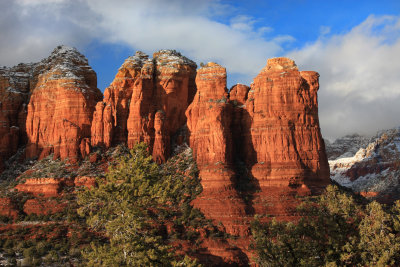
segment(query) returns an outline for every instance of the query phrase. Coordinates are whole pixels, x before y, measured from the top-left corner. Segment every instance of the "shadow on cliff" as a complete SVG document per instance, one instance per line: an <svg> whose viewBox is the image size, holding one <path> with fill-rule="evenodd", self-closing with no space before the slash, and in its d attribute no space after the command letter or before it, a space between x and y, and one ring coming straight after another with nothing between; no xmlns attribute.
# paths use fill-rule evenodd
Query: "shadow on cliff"
<svg viewBox="0 0 400 267"><path fill-rule="evenodd" d="M324 167L320 166L318 170L313 170L309 165L305 164L303 158L298 149L300 144L298 144L297 139L295 135L296 131L296 126L293 121L289 121L288 124L289 130L290 128L292 142L302 170L303 170L304 175L302 175L304 179L297 177L292 177L290 181L289 186L294 189L298 189L304 183L310 190L312 194L316 194L321 193L322 189L329 184L330 180L324 181L323 176L329 177L329 170L327 174L324 174ZM327 164L327 161L325 151L325 147L321 136L319 136L319 139L322 140L322 147L323 151L318 152L321 159L321 166L325 160Z"/></svg>
<svg viewBox="0 0 400 267"><path fill-rule="evenodd" d="M232 124L231 129L234 146L234 168L236 175L235 184L235 188L245 204L245 212L249 215L254 215L255 211L253 207L254 194L261 190L259 183L251 174L251 170L257 161L257 155L252 141L251 130L252 118L246 109L240 108L239 112L235 111L236 121L239 121L239 125Z"/></svg>

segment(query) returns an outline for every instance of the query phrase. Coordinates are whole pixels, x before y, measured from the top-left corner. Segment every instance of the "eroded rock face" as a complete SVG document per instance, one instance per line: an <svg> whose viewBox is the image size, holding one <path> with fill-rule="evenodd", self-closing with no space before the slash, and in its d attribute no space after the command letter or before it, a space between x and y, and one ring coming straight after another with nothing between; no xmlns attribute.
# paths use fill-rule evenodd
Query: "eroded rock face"
<svg viewBox="0 0 400 267"><path fill-rule="evenodd" d="M253 196L253 208L255 213L275 215L278 219L289 219L295 212L295 208L299 203L294 196L320 192L329 182L329 168L326 156L324 143L320 131L318 116L317 92L319 88L318 73L310 71L304 71L300 72L294 62L287 58L268 59L267 65L254 80L248 93L243 112L247 117L242 119L241 151L251 178L255 179L258 190Z"/></svg>
<svg viewBox="0 0 400 267"><path fill-rule="evenodd" d="M317 101L318 79L319 75L315 72L300 72L292 60L285 58L268 59L268 64L255 79L250 88L243 85L234 86L228 95L226 89L226 70L215 63L210 63L198 71L196 81L198 91L186 114L188 118L187 124L190 132L190 144L199 167L201 180L204 190L200 197L194 201L195 205L211 218L221 221L230 234L247 235L245 217L260 213L274 215L279 219L289 219L298 203L295 196L318 192L329 183L329 170L323 140L320 133ZM240 222L233 226L232 221ZM224 219L224 215L230 219Z"/></svg>
<svg viewBox="0 0 400 267"><path fill-rule="evenodd" d="M27 112L26 107L28 103L31 91L34 87L35 81L35 69L37 69L36 64L20 64L12 68L0 67L0 172L1 172L4 160L7 160L11 155L15 154L19 146L26 141L25 127L25 123Z"/></svg>
<svg viewBox="0 0 400 267"><path fill-rule="evenodd" d="M228 94L226 86L226 69L215 63L208 63L196 72L196 64L173 50L162 50L153 54L153 60L140 51L123 63L111 85L105 90L104 100L96 86L96 74L89 66L86 59L74 49L61 46L55 49L50 57L36 64L19 65L13 69L0 69L0 120L3 126L0 130L0 171L3 159L11 156L22 143L27 142L26 157L44 157L54 152L54 156L75 161L90 153L91 146L99 146L107 148L119 143L126 143L131 149L137 142L147 142L156 162L163 162L169 157L173 144L183 143L187 137L198 165L203 191L192 203L209 218L221 223L227 233L241 237L224 245L204 242L209 249L204 255L212 254L223 262L248 263L252 253L247 250L249 243L249 223L255 214L271 215L278 219L293 219L294 210L299 202L296 196L320 191L329 181L329 170L319 126L317 96L319 74L315 72L300 72L292 60L285 58L270 59L250 87L239 84L233 87ZM49 198L62 196L64 187L82 186L93 187L97 183L90 177L79 177L75 179L29 179L15 188L20 191L31 193L37 198L25 202L24 212L42 214L58 212L65 208L65 203L58 204ZM4 200L4 214L12 214L12 203ZM90 158L91 163L98 161L97 153Z"/></svg>
<svg viewBox="0 0 400 267"><path fill-rule="evenodd" d="M92 125L92 145L98 145L108 147L115 143L126 143L128 135L127 124L129 113L130 104L133 94L141 76L143 64L148 61L148 56L142 52L138 52L133 56L128 58L119 69L114 80L106 90L105 90L103 102L97 103ZM136 91L136 95L133 99L137 101L136 97L140 97ZM152 65L151 70L150 76L152 76Z"/></svg>
<svg viewBox="0 0 400 267"><path fill-rule="evenodd" d="M269 59L267 65L254 80L245 105L246 110L251 118L250 130L244 136L246 147L253 147L255 154L249 162L251 169L251 173L258 181L261 187L276 186L296 187L304 184L308 187L322 187L329 183L329 169L325 153L324 143L320 133L318 115L317 92L319 87L318 80L319 75L315 72L299 72L293 60L285 58Z"/></svg>
<svg viewBox="0 0 400 267"><path fill-rule="evenodd" d="M90 189L96 186L97 185L95 177L81 176L79 176L74 179L74 186L77 187L85 187Z"/></svg>
<svg viewBox="0 0 400 267"><path fill-rule="evenodd" d="M64 186L70 186L74 185L74 180L70 178L30 178L26 179L25 183L19 184L14 188L19 191L33 194L34 196L41 197L57 197L60 193Z"/></svg>
<svg viewBox="0 0 400 267"><path fill-rule="evenodd" d="M197 207L207 216L223 223L228 233L237 234L239 230L233 226L234 222L233 218L237 219L245 216L245 204L240 198L235 188L235 174L232 168L233 162L233 146L231 128L233 110L228 101L228 93L226 87L226 69L215 63L209 63L197 71L196 81L197 91L193 101L186 111L187 120L187 124L190 134L190 146L193 150L193 155L198 165L203 191L199 197L194 201L194 205Z"/></svg>
<svg viewBox="0 0 400 267"><path fill-rule="evenodd" d="M77 161L87 151L85 138L90 138L92 118L94 109L97 102L101 99L102 95L97 86L96 74L88 64L88 60L74 48L59 46L52 52L51 56L37 64L43 67L42 73L38 77L38 81L33 91L28 107L26 123L26 131L28 139L26 154L28 158L37 156L42 158L54 152L54 158L68 159L72 162ZM86 149L81 149L82 145Z"/></svg>
<svg viewBox="0 0 400 267"><path fill-rule="evenodd" d="M103 103L97 104L92 125L92 145L102 145L106 147L120 142L127 143L130 148L140 141L147 142L156 162L164 162L169 155L171 139L186 122L185 111L195 92L194 80L196 69L196 64L177 52L170 50L162 50L153 54L153 60L140 51L133 56L128 58L120 68L113 83L106 90Z"/></svg>

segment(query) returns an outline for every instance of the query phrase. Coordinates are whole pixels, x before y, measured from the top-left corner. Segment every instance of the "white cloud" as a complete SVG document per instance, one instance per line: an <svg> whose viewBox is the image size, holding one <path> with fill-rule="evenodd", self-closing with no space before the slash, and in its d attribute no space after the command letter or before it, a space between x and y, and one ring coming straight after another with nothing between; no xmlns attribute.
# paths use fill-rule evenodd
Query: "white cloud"
<svg viewBox="0 0 400 267"><path fill-rule="evenodd" d="M365 134L374 134L377 130L394 127L400 125L400 70L400 18L392 16L375 16L371 15L362 23L343 35L335 35L328 37L322 34L321 38L314 43L308 45L302 49L289 53L289 57L294 58L301 69L317 70L320 74L319 106L321 127L325 136L332 139L348 133L358 132Z"/></svg>
<svg viewBox="0 0 400 267"><path fill-rule="evenodd" d="M0 17L0 31L1 35L0 42L0 65L5 65L9 66L17 64L21 62L35 62L49 55L52 50L59 44L67 44L73 46L82 47L89 43L94 36L93 32L88 29L89 23L95 24L98 20L98 15L90 11L87 5L80 1L50 0L22 0L16 1L10 0L0 1L0 10L4 11ZM80 4L79 9L75 4L79 2Z"/></svg>
<svg viewBox="0 0 400 267"><path fill-rule="evenodd" d="M244 82L250 83L251 80L265 64L267 58L283 53L282 43L294 40L291 36L275 36L268 40L264 37L265 33L273 31L270 27L254 28L255 19L245 15L233 17L230 23L224 24L215 20L215 15L229 17L235 8L215 0L196 1L178 0L167 1L159 0L136 1L82 0L69 1L65 0L22 0L14 1L8 0L0 4L9 15L8 24L4 19L0 19L2 36L0 43L1 50L0 55L1 60L0 64L11 65L23 61L34 61L46 56L52 48L61 43L82 48L91 41L95 39L104 42L129 45L133 49L143 50L148 53L161 49L175 49L198 62L215 61L225 66L230 73L248 77Z"/></svg>
<svg viewBox="0 0 400 267"><path fill-rule="evenodd" d="M322 35L326 35L330 33L331 29L329 26L320 26L320 34Z"/></svg>
<svg viewBox="0 0 400 267"><path fill-rule="evenodd" d="M151 1L140 1L124 5L117 5L110 1L89 1L91 9L102 16L102 28L107 30L109 39L114 42L123 42L137 48L144 49L149 52L164 48L174 48L197 61L216 61L225 66L232 73L244 73L250 76L254 75L266 64L266 59L283 51L279 43L272 40L266 40L254 26L254 20L250 17L243 15L232 18L229 25L217 22L208 16L212 2L192 1L177 0L173 6L168 1L155 0ZM261 30L266 31L267 27Z"/></svg>

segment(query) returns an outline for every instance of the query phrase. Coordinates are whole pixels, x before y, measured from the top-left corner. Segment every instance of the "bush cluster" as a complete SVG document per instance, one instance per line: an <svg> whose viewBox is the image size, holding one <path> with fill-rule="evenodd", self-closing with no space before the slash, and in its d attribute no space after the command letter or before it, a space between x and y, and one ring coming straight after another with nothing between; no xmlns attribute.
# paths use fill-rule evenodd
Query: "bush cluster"
<svg viewBox="0 0 400 267"><path fill-rule="evenodd" d="M304 202L299 208L301 215L299 222L278 222L274 220L262 224L258 218L252 223L253 242L252 247L257 255L257 263L261 266L400 266L400 201L396 202L393 206L387 207L374 201L366 204L358 200L348 192L342 191L336 186L327 186L325 193L315 199Z"/></svg>

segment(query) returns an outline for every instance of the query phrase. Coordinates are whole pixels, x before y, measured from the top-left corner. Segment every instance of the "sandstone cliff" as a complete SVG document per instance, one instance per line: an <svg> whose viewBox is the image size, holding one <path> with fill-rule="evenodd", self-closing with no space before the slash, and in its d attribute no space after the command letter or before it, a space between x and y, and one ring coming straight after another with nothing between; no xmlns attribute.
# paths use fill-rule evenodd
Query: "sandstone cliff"
<svg viewBox="0 0 400 267"><path fill-rule="evenodd" d="M320 131L318 116L317 91L319 87L318 80L319 76L317 72L305 71L299 72L297 67L293 61L287 58L268 59L267 65L254 80L248 93L244 108L245 118L242 118L241 149L243 157L251 177L255 179L260 190L255 196L255 213L266 213L278 216L292 215L297 202L294 196L298 194L308 194L312 192L318 192L330 183L329 176L329 168L326 156L324 143Z"/></svg>
<svg viewBox="0 0 400 267"><path fill-rule="evenodd" d="M26 142L25 123L27 112L26 107L29 100L30 93L33 87L34 73L37 64L20 64L11 68L4 67L0 68L0 173L2 169L3 161L8 159L11 155L15 154L20 144Z"/></svg>
<svg viewBox="0 0 400 267"><path fill-rule="evenodd" d="M233 225L238 224L237 220L239 220L245 216L245 205L235 189L235 173L233 169L233 146L231 128L233 111L231 106L228 101L228 94L226 86L226 69L219 65L214 63L208 63L197 72L196 80L197 92L192 103L187 109L186 114L188 119L187 124L190 134L190 140L189 145L193 150L193 154L200 170L199 174L203 188L202 194L194 201L194 205L199 208L208 217L223 223L227 232L236 235L241 234L240 226L235 228Z"/></svg>
<svg viewBox="0 0 400 267"><path fill-rule="evenodd" d="M148 143L154 158L157 162L163 162L170 155L172 138L186 123L185 111L193 96L196 89L194 82L196 67L195 63L173 50L162 50L153 54L153 59L149 59L147 55L139 51L133 56L128 58L120 68L112 84L106 89L104 100L97 104L92 125L92 137L91 142L93 146L99 145L109 147L113 144L121 143L127 143L130 148L138 142L144 141Z"/></svg>
<svg viewBox="0 0 400 267"><path fill-rule="evenodd" d="M38 156L40 159L54 152L54 158L68 159L73 162L89 153L90 131L94 108L96 103L101 99L102 95L99 89L97 89L97 80L95 72L90 67L86 58L75 49L63 46L59 46L52 52L51 56L41 61L38 65L42 67L43 71L38 77L38 81L33 91L27 108L26 129L28 140L26 151L27 158Z"/></svg>
<svg viewBox="0 0 400 267"><path fill-rule="evenodd" d="M295 208L299 201L297 196L317 193L329 183L329 170L324 144L319 127L317 96L319 73L308 71L299 71L293 60L285 58L270 59L250 86L238 84L229 91L226 87L226 69L215 63L208 63L197 71L195 63L173 50L162 50L153 54L153 59L140 51L125 61L118 71L114 80L102 96L96 85L96 75L89 65L87 59L75 49L60 46L47 58L36 64L24 64L11 68L0 69L0 137L0 172L3 161L15 153L18 147L26 144L26 158L43 157L53 153L55 158L59 157L74 162L89 154L92 146L108 148L120 143L133 147L137 142L146 141L155 160L160 163L165 162L177 145L187 142L193 151L193 155L197 163L203 191L192 203L210 219L221 223L224 231L237 237L236 241L231 240L223 246L212 244L206 254L217 255L237 263L248 260L251 254L247 249L249 242L249 223L256 214L271 215L279 219L295 219ZM64 203L57 205L50 197L60 197L64 187L82 186L91 187L96 185L95 179L88 177L70 179L65 177L60 179L45 178L28 180L15 188L19 191L32 194L37 198L25 202L24 213L43 214L45 205L49 207L45 213L55 213L65 208ZM14 203L3 197L0 214L15 217L19 211L14 211ZM90 161L96 162L99 154L95 153L90 156Z"/></svg>
<svg viewBox="0 0 400 267"><path fill-rule="evenodd" d="M223 222L228 232L242 234L246 232L241 226L232 226L232 221L238 222L242 218L259 213L275 215L283 219L294 214L294 208L298 202L295 197L298 194L309 194L320 190L329 183L329 170L323 140L320 133L317 102L318 76L317 72L299 72L293 61L286 58L275 58L268 61L267 65L255 79L251 87L240 85L233 87L228 96L226 88L226 70L215 63L209 63L198 71L196 81L198 91L187 111L190 144L199 167L204 192L194 203L209 217Z"/></svg>

